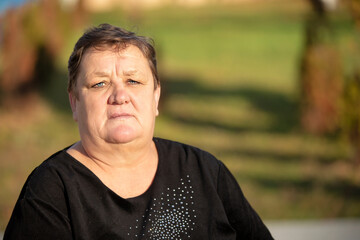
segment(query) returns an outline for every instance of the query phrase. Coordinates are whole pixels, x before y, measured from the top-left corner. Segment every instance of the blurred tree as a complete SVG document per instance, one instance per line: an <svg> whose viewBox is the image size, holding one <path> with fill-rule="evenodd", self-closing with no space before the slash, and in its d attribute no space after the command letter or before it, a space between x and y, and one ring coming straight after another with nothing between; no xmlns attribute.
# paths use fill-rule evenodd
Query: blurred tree
<svg viewBox="0 0 360 240"><path fill-rule="evenodd" d="M40 1L28 3L15 9L8 10L3 17L0 33L3 36L0 48L2 53L2 70L0 78L0 90L1 96L0 103L10 104L16 100L26 103L25 98L30 95L39 90L39 86L49 82L51 74L55 71L56 60L63 48L66 37L75 27L79 27L84 22L85 16L85 12L82 6L82 1L78 1L78 3L72 11L66 12L61 7L58 1L54 0L38 0Z"/></svg>
<svg viewBox="0 0 360 240"><path fill-rule="evenodd" d="M339 127L340 109L340 103L342 91L342 73L340 60L338 52L333 42L333 38L332 27L328 19L328 11L324 1L320 0L308 0L313 10L306 23L305 42L305 46L301 62L301 88L302 92L301 99L301 122L304 130L313 134L318 134L331 133Z"/></svg>
<svg viewBox="0 0 360 240"><path fill-rule="evenodd" d="M25 11L24 7L19 9L11 9L7 11L2 22L2 27L1 31L3 36L1 49L2 53L2 67L3 65L1 80L0 82L2 94L9 95L13 95L17 92L22 92L26 88L27 83L31 81L31 77L34 73L36 51L34 46L27 38L26 34L23 30L22 26L23 18Z"/></svg>
<svg viewBox="0 0 360 240"><path fill-rule="evenodd" d="M348 77L347 76L344 94L344 103L343 126L344 130L350 141L354 152L353 156L354 162L358 165L360 165L360 0L345 0L348 6L354 21L354 29L353 50L351 54L353 55L352 67L352 71Z"/></svg>

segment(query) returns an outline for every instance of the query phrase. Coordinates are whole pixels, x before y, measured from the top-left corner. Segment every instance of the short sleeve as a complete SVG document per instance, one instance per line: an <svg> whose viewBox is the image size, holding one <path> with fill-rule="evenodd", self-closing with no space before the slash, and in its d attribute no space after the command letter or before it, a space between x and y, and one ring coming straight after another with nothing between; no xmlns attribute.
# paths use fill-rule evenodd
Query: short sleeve
<svg viewBox="0 0 360 240"><path fill-rule="evenodd" d="M58 180L56 175L51 172L43 172L40 174L35 170L29 177L22 190L16 204L9 222L4 234L4 240L37 239L35 240L62 239L72 239L70 223L66 213L66 201L64 195L64 190L61 186L61 181Z"/></svg>
<svg viewBox="0 0 360 240"><path fill-rule="evenodd" d="M249 204L236 180L224 164L220 162L217 191L222 201L229 221L232 226L236 231L236 239L257 240L267 240L273 239L269 231L253 208Z"/></svg>

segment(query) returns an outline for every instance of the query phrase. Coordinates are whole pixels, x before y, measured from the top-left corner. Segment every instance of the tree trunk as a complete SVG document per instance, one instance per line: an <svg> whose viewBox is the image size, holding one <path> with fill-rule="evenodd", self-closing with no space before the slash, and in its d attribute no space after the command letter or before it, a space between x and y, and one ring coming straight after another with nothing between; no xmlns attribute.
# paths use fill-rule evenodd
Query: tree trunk
<svg viewBox="0 0 360 240"><path fill-rule="evenodd" d="M342 75L341 64L339 59L339 55L332 41L332 32L331 25L327 19L327 14L325 6L321 0L309 0L313 9L313 13L309 17L306 24L306 38L301 65L301 100L301 121L303 129L307 132L314 134L319 134L332 133L339 127L340 111L340 102L342 91Z"/></svg>

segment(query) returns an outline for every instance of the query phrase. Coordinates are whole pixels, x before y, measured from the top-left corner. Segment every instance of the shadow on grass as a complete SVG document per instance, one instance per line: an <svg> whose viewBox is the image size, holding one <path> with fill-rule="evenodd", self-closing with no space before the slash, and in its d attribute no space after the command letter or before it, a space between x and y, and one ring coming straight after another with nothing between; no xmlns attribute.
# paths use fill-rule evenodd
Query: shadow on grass
<svg viewBox="0 0 360 240"><path fill-rule="evenodd" d="M237 125L237 123L225 125L218 122L214 119L201 120L188 117L180 116L167 112L164 113L175 120L190 125L201 127L208 126L218 128L223 130L235 132L252 131L260 131L280 133L287 133L297 128L298 128L298 104L283 94L264 90L259 88L241 87L229 89L219 88L211 88L198 84L199 81L195 79L185 78L165 78L165 87L163 88L165 92L165 98L174 94L192 97L211 97L219 99L226 97L230 97L244 99L251 103L254 108L271 116L273 123L267 128L263 129L248 127L242 127Z"/></svg>
<svg viewBox="0 0 360 240"><path fill-rule="evenodd" d="M226 149L225 151L221 149L216 150L221 153L221 150L223 156L229 155L234 156L238 156L239 160L243 157L256 161L256 159L262 159L260 160L267 159L272 162L280 162L278 163L285 162L287 163L292 162L302 162L305 160L316 160L316 162L320 164L325 165L331 164L338 161L342 156L331 155L326 155L318 153L311 153L311 154L304 152L289 153L276 151L271 151L262 149L261 151L245 149Z"/></svg>

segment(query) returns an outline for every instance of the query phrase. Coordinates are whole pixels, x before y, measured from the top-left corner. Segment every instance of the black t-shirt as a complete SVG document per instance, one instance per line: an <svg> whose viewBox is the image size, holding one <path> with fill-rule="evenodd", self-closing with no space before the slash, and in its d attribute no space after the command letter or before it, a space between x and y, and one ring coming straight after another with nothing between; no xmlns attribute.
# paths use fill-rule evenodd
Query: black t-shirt
<svg viewBox="0 0 360 240"><path fill-rule="evenodd" d="M273 239L268 230L259 217L246 200L237 182L225 166L218 160L208 153L197 148L163 139L154 138L159 158L158 168L153 182L147 191L141 195L133 198L125 199L120 197L106 186L87 168L67 153L65 149L54 154L33 171L27 180L20 194L4 236L4 240L17 239L82 239L86 240L95 239L103 240L128 239Z"/></svg>

